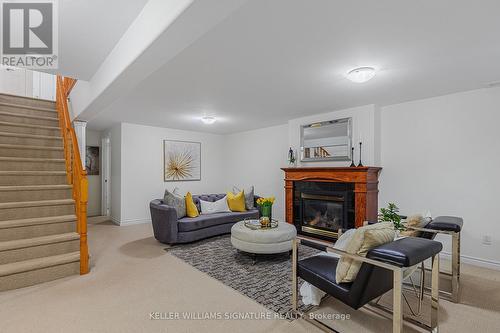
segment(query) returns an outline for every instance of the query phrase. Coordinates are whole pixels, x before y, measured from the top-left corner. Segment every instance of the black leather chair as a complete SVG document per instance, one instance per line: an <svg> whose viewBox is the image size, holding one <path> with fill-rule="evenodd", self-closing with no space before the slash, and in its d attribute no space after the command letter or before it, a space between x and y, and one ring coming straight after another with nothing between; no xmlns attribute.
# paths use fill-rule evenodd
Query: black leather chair
<svg viewBox="0 0 500 333"><path fill-rule="evenodd" d="M294 241L293 252L292 281L292 309L301 316L298 310L298 276L354 309L358 309L389 291L393 289L393 332L403 332L403 317L402 290L403 268L419 264L427 259L432 258L432 291L431 314L431 325L426 327L432 331L437 331L438 324L439 274L439 253L442 249L442 243L422 238L404 238L378 247L369 251L366 257L350 254L332 247L330 243L300 236ZM310 246L329 252L336 253L363 262L360 270L355 280L351 283L336 283L335 275L338 259L330 256L316 256L298 261L298 243ZM336 331L322 322L310 318L306 315L302 317L325 331Z"/></svg>

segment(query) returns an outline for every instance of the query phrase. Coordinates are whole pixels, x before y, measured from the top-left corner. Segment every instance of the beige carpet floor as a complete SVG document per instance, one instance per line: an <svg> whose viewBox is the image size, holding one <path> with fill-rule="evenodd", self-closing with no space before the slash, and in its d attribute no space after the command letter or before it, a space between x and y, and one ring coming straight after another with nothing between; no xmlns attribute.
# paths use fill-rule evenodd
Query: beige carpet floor
<svg viewBox="0 0 500 333"><path fill-rule="evenodd" d="M165 245L159 243L151 236L152 232L149 224L120 227L99 220L89 225L89 238L92 257L92 272L85 276L75 276L32 287L0 293L0 333L43 332L243 332L319 332L314 326L302 320L292 321L278 320L150 320L150 313L186 312L200 316L208 311L226 314L239 313L271 314L261 305L202 273L164 251ZM500 328L500 272L464 265L462 281L463 287L462 304L455 304L445 301L441 302L441 332L498 332ZM350 313L351 320L332 323L342 332L391 332L391 321L377 316L367 311L354 311L329 298L316 312ZM408 332L414 332L414 328L408 327Z"/></svg>

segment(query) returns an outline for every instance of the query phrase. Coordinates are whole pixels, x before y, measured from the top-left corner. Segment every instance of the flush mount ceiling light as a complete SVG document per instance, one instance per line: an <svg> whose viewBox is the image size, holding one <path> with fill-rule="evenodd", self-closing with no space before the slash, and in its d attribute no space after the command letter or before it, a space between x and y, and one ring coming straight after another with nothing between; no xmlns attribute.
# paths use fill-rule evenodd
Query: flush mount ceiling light
<svg viewBox="0 0 500 333"><path fill-rule="evenodd" d="M347 73L347 77L350 81L358 83L363 83L368 81L374 77L376 73L376 72L375 68L371 67L360 67L352 70Z"/></svg>
<svg viewBox="0 0 500 333"><path fill-rule="evenodd" d="M201 119L201 121L205 124L209 125L212 124L216 122L216 118L213 116L203 116Z"/></svg>

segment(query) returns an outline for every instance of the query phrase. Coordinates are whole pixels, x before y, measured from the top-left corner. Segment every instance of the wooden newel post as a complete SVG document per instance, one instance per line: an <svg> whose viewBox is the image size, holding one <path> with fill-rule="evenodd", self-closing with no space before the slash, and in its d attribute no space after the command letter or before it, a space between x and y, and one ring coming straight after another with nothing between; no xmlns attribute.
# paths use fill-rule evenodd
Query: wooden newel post
<svg viewBox="0 0 500 333"><path fill-rule="evenodd" d="M81 257L80 262L80 273L81 275L89 273L89 257L87 239L87 212L88 190L88 181L84 171L83 176L80 182L80 192L79 214L80 236L80 253Z"/></svg>

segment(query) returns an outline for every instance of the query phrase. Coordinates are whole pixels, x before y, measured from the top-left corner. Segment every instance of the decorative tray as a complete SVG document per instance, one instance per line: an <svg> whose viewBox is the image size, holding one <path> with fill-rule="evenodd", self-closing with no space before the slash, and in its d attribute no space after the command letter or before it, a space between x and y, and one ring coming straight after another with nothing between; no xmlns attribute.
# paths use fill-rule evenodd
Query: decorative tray
<svg viewBox="0 0 500 333"><path fill-rule="evenodd" d="M274 219L271 219L270 226L265 227L261 225L260 220L256 219L249 219L244 221L244 225L248 228L254 230L267 230L275 228L279 227L278 226L278 221Z"/></svg>

